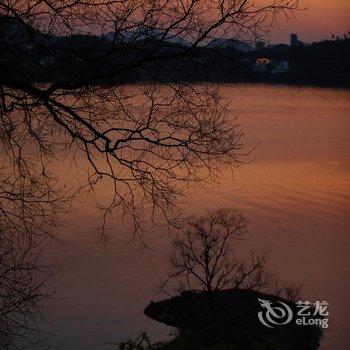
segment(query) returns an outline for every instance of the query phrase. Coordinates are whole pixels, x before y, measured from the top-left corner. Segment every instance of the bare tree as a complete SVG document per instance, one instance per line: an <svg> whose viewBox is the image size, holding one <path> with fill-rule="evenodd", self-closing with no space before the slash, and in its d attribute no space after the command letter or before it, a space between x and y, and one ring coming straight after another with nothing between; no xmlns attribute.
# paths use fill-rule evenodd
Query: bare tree
<svg viewBox="0 0 350 350"><path fill-rule="evenodd" d="M210 43L213 39L229 39L253 41L268 31L279 13L291 15L298 5L298 0L272 0L262 5L253 0L187 0L183 1L147 0L108 1L104 0L28 1L9 0L0 2L0 19L2 30L0 45L3 56L1 60L0 87L1 102L0 133L8 163L21 165L28 164L37 175L47 173L58 160L71 159L86 170L87 177L78 189L94 189L99 182L110 183L113 189L110 200L102 204L103 214L102 234L105 233L105 218L115 207L132 216L135 232L139 232L145 218L156 221L159 216L169 218L176 205L178 197L184 195L189 184L214 180L223 169L240 164L243 151L242 132L238 123L227 116L227 103L214 83L192 84L184 82L189 77L181 72L195 70L199 73L215 68L217 60L209 60L204 69L200 59L211 57Z"/></svg>
<svg viewBox="0 0 350 350"><path fill-rule="evenodd" d="M244 152L241 128L236 121L228 117L228 101L223 98L217 85L205 82L209 72L217 66L222 53L211 49L211 40L228 39L254 41L268 31L278 14L291 15L298 5L298 0L273 0L262 5L253 0L115 0L0 0L0 7L0 206L0 242L1 250L0 283L2 294L2 319L11 329L13 320L23 315L22 332L29 328L27 321L35 316L42 297L38 290L42 283L33 281L34 271L41 271L37 253L43 237L51 236L59 223L59 214L68 208L71 199L81 191L93 191L101 184L112 187L110 199L102 203L102 236L106 237L106 218L116 207L132 218L135 234L140 232L144 221L150 218L153 223L160 217L169 221L178 201L192 184L216 180L222 170L239 165ZM84 169L84 175L68 184L56 173L65 160L70 160L75 170ZM5 305L22 305L21 299L29 300L22 308L10 309ZM14 286L20 291L21 282L22 292L12 294L7 292ZM192 85L193 76L204 83ZM3 339L12 339L10 333L3 334ZM232 68L228 64L225 74ZM21 334L18 328L13 334Z"/></svg>
<svg viewBox="0 0 350 350"><path fill-rule="evenodd" d="M268 277L265 270L266 254L259 255L252 253L249 260L238 259L235 253L235 243L242 239L242 235L248 222L244 217L232 210L220 208L200 217L191 217L187 220L187 224L181 231L179 235L174 241L172 247L172 252L169 258L170 271L167 278L161 284L161 291L169 292L173 291L177 293L182 290L201 290L207 292L211 305L216 291L227 289L243 288L252 289L260 289L266 285Z"/></svg>
<svg viewBox="0 0 350 350"><path fill-rule="evenodd" d="M24 347L29 344L34 344L40 341L41 329L37 322L44 319L42 309L47 299L51 298L53 292L49 286L54 271L50 266L46 266L40 261L41 251L40 244L28 241L20 237L14 242L13 236L10 241L4 232L0 231L0 342L0 347L5 350L15 348L20 345Z"/></svg>
<svg viewBox="0 0 350 350"><path fill-rule="evenodd" d="M43 319L42 308L53 293L52 289L49 285L52 280L54 269L41 261L44 239L51 236L54 228L59 224L58 215L66 209L66 198L57 194L64 194L64 189L59 189L47 173L37 174L31 168L29 162L14 164L3 162L1 166L0 181L0 349L23 348L18 345L34 344L40 340L41 329L37 323Z"/></svg>
<svg viewBox="0 0 350 350"><path fill-rule="evenodd" d="M233 209L226 209L220 208L210 212L206 215L198 217L194 216L188 218L186 225L181 229L179 235L172 243L172 252L169 256L170 270L167 277L160 283L160 291L172 296L182 291L203 291L207 293L210 307L213 306L216 293L223 290L245 289L259 291L272 292L276 295L287 297L290 301L297 297L300 288L281 282L266 270L267 254L252 252L247 259L237 258L237 242L243 239L243 235L247 225L247 220Z"/></svg>

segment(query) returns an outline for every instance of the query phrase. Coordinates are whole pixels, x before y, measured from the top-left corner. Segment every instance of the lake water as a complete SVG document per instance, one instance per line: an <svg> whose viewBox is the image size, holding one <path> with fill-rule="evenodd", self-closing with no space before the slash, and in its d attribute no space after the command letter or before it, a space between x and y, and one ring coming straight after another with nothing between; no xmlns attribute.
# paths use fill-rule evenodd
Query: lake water
<svg viewBox="0 0 350 350"><path fill-rule="evenodd" d="M232 114L238 118L247 134L249 145L261 144L254 152L255 160L235 171L233 175L227 173L219 187L211 187L194 194L188 205L188 212L201 213L218 206L235 207L251 221L247 239L242 245L242 253L251 249L270 251L269 267L285 280L303 284L302 300L324 300L330 303L330 326L320 349L327 350L350 349L350 333L348 327L350 267L349 263L350 203L350 91L319 88L306 88L258 85L254 86L223 86L226 95L232 98ZM96 242L95 237L87 234L96 223L90 207L78 203L76 208L69 217L69 226L58 235L65 243L51 243L48 256L54 258L60 268L55 281L57 300L46 310L49 317L52 349L68 349L81 350L114 348L104 343L116 342L138 334L140 330L147 331L156 341L164 337L172 330L144 316L143 310L150 300L161 298L155 293L157 283L167 270L165 251L170 239L156 231L146 239L153 250L145 250L129 243L130 235L116 218L112 244L104 246Z"/></svg>

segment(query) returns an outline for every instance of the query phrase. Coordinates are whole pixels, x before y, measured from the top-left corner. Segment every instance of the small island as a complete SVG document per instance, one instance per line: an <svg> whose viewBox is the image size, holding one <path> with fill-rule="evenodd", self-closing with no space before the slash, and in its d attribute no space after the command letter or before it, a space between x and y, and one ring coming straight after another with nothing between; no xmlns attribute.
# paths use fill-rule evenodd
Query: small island
<svg viewBox="0 0 350 350"><path fill-rule="evenodd" d="M211 308L208 302L208 293L201 291L186 291L175 297L157 302L151 302L144 311L147 316L157 321L178 329L179 336L186 345L182 349L259 349L310 350L318 348L322 335L322 330L319 326L295 325L295 317L298 311L295 303L274 295L257 292L253 290L242 290L238 289L217 291L214 298L215 304ZM275 302L282 302L289 306L293 313L293 317L290 323L268 328L259 321L258 314L263 309L260 300Z"/></svg>

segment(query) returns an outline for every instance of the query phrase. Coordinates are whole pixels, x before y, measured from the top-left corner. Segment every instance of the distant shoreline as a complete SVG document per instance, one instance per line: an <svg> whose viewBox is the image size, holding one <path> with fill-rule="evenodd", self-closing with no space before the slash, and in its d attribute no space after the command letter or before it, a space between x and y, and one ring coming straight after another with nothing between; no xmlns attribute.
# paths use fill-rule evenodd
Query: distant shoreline
<svg viewBox="0 0 350 350"><path fill-rule="evenodd" d="M242 80L237 84L265 85L276 86L284 86L305 87L324 88L339 89L346 90L350 90L350 84L333 84L327 83L305 82L292 81L280 80Z"/></svg>
<svg viewBox="0 0 350 350"><path fill-rule="evenodd" d="M307 82L303 82L283 80L270 80L258 79L254 80L244 79L239 79L235 80L185 80L181 81L182 83L195 84L209 84L232 85L256 85L279 86L301 87L320 88L324 88L346 90L350 90L350 84L335 84L325 83ZM111 86L120 86L131 85L137 83L154 83L155 80L139 80L120 82L106 82L99 84L94 85L101 85L106 87ZM163 84L160 81L159 84ZM173 84L177 84L174 81Z"/></svg>

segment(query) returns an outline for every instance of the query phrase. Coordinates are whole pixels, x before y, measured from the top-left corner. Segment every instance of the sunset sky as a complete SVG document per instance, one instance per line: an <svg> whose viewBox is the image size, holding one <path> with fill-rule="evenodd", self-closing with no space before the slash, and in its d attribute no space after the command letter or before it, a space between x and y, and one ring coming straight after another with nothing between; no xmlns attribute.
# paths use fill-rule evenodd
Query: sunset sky
<svg viewBox="0 0 350 350"><path fill-rule="evenodd" d="M269 38L272 43L289 42L290 33L297 33L300 40L307 42L317 41L330 38L332 34L341 36L350 30L350 0L303 0L302 6L306 5L307 9L306 11L300 11L296 12L296 18L290 20L280 19L279 24L280 28L276 27L270 35Z"/></svg>

